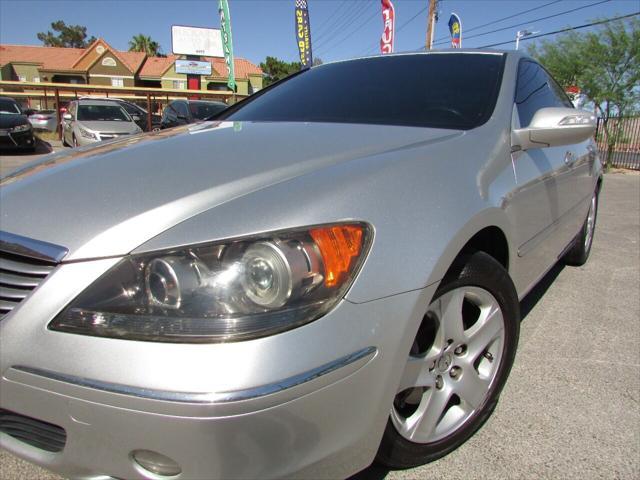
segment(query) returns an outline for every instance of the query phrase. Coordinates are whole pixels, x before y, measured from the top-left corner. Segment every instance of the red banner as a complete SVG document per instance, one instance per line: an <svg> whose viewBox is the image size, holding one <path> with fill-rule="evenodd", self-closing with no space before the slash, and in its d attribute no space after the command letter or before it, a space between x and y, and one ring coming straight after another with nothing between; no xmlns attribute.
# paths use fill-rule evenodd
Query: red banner
<svg viewBox="0 0 640 480"><path fill-rule="evenodd" d="M384 54L393 53L394 49L395 31L395 12L393 4L391 0L381 0L383 24L383 33L380 42L381 53Z"/></svg>

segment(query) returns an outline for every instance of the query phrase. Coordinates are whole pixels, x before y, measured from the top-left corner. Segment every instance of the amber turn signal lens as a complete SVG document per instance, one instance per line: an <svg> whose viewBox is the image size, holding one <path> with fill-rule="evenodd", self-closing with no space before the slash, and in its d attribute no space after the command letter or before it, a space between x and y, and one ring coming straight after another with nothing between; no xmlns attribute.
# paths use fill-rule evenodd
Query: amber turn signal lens
<svg viewBox="0 0 640 480"><path fill-rule="evenodd" d="M359 225L346 224L328 227L311 229L310 234L320 251L324 265L324 282L326 287L339 287L349 276L350 270L360 254L362 249L364 237L363 232L363 226Z"/></svg>

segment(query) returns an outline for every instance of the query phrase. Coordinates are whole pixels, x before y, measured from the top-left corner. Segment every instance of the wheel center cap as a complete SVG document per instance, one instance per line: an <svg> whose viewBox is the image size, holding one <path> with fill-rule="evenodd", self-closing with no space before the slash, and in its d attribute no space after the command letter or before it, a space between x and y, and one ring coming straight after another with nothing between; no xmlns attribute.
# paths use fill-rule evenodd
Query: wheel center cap
<svg viewBox="0 0 640 480"><path fill-rule="evenodd" d="M453 361L451 354L447 353L446 353L438 359L437 364L437 368L440 373L444 373L448 371L452 365Z"/></svg>

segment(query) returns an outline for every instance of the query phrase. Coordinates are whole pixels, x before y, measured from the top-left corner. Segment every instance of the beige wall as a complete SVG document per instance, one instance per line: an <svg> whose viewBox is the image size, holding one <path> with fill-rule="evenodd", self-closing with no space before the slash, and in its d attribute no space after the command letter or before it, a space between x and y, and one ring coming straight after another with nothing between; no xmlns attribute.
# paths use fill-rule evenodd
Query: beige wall
<svg viewBox="0 0 640 480"><path fill-rule="evenodd" d="M134 77L133 73L124 65L111 52L106 50L91 67L89 70L89 84L112 86L111 76L120 77ZM129 87L134 86L135 81L134 78L124 78L123 81L125 87ZM105 58L110 58L115 62L115 66L106 66L101 64Z"/></svg>
<svg viewBox="0 0 640 480"><path fill-rule="evenodd" d="M15 74L15 78L7 78L7 80L18 80L20 76L25 77L25 82L33 82L35 77L41 78L37 65L32 65L12 64ZM4 78L4 72L3 74L3 80Z"/></svg>
<svg viewBox="0 0 640 480"><path fill-rule="evenodd" d="M252 86L254 92L261 90L263 87L263 77L260 75L250 75L249 78L249 82Z"/></svg>

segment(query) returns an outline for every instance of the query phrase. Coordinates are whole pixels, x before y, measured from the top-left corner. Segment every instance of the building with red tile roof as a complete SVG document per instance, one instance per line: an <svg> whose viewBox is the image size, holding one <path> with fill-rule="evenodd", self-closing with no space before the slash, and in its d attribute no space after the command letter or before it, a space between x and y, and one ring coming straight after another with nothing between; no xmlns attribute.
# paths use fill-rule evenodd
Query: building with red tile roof
<svg viewBox="0 0 640 480"><path fill-rule="evenodd" d="M0 80L34 82L89 84L122 87L136 86L175 89L187 89L187 75L176 72L175 63L184 56L170 55L163 57L149 57L143 52L132 52L116 50L100 37L91 45L85 49L0 44ZM248 95L262 88L262 69L243 58L235 58L235 73L238 95ZM200 78L200 89L205 90L227 90L228 74L224 58L204 57L199 60L211 63L211 74Z"/></svg>

